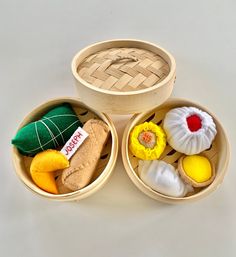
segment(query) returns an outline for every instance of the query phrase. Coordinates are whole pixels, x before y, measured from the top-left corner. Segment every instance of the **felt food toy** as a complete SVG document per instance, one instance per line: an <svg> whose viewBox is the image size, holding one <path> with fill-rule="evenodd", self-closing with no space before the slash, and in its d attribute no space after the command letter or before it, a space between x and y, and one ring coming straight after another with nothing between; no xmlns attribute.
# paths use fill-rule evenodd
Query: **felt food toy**
<svg viewBox="0 0 236 257"><path fill-rule="evenodd" d="M215 171L214 167L211 163L205 156L199 155L194 155L190 156L185 156L180 158L178 164L178 169L181 176L184 181L189 184L195 187L203 187L209 185L214 179L215 175Z"/></svg>
<svg viewBox="0 0 236 257"><path fill-rule="evenodd" d="M25 126L18 131L14 139L12 139L12 144L14 144L22 154L26 155L33 156L38 153L47 149L55 149L60 146L63 146L78 127L83 125L82 124L73 110L69 104L66 103L55 107L48 112L40 119Z"/></svg>
<svg viewBox="0 0 236 257"><path fill-rule="evenodd" d="M197 154L209 148L217 133L215 124L212 118L209 114L194 107L181 107L170 110L166 115L164 119L164 123L163 127L167 135L167 142L177 151L189 155Z"/></svg>
<svg viewBox="0 0 236 257"><path fill-rule="evenodd" d="M70 189L65 186L62 181L62 174L60 170L60 173L57 177L56 175L56 179L55 177L57 189L59 193L60 194L65 194L73 192L74 191Z"/></svg>
<svg viewBox="0 0 236 257"><path fill-rule="evenodd" d="M33 180L37 186L46 191L55 194L59 193L58 192L54 176L54 171L62 169L69 167L69 162L65 156L60 152L56 150L47 150L39 153L34 157L30 166L30 172Z"/></svg>
<svg viewBox="0 0 236 257"><path fill-rule="evenodd" d="M53 194L57 194L59 193L56 185L54 175L53 173L49 173L41 172L42 173L36 172L31 172L31 176L34 182L37 186L45 191L46 191Z"/></svg>
<svg viewBox="0 0 236 257"><path fill-rule="evenodd" d="M64 186L68 188L73 191L79 190L89 184L96 168L97 164L102 152L104 146L108 138L110 130L106 123L100 120L90 119L84 124L83 128L89 135L82 144L72 157L70 161L70 167L63 170L61 179Z"/></svg>
<svg viewBox="0 0 236 257"><path fill-rule="evenodd" d="M135 126L131 133L130 134L130 139L129 148L132 153L132 154L141 159L146 160L151 160L158 159L164 150L166 145L166 135L162 128L152 122L145 122L145 123Z"/></svg>
<svg viewBox="0 0 236 257"><path fill-rule="evenodd" d="M34 157L30 167L30 170L36 172L51 172L68 167L69 167L69 163L68 159L59 151L50 149L39 153Z"/></svg>
<svg viewBox="0 0 236 257"><path fill-rule="evenodd" d="M148 186L154 190L165 195L175 197L184 197L188 192L192 191L192 188L184 183L173 166L163 161L156 160L152 161L144 160L139 160L138 174L142 181Z"/></svg>

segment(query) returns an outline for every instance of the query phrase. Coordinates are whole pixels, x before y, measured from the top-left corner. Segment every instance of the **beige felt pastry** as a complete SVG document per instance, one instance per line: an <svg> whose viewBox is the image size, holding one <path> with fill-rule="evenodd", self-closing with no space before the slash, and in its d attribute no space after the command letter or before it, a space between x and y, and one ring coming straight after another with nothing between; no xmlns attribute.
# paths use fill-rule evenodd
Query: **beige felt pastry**
<svg viewBox="0 0 236 257"><path fill-rule="evenodd" d="M78 190L88 185L92 177L95 170L102 151L105 144L108 138L109 132L109 128L102 120L91 119L84 124L83 128L89 135L83 143L72 157L70 163L70 167L63 170L62 175L62 183L68 188L74 191Z"/></svg>
<svg viewBox="0 0 236 257"><path fill-rule="evenodd" d="M61 194L65 194L73 192L73 191L65 186L62 182L62 174L60 173L57 177L56 175L56 180L55 178L57 189L58 189L58 193ZM61 173L61 170L60 171Z"/></svg>

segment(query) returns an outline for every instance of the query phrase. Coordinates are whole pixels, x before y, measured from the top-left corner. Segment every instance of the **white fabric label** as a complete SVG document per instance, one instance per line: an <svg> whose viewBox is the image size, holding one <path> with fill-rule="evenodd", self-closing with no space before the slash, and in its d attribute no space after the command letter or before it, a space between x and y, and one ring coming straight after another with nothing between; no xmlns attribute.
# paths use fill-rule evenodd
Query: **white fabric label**
<svg viewBox="0 0 236 257"><path fill-rule="evenodd" d="M61 150L60 152L65 155L68 160L70 159L83 142L88 136L88 133L80 127L78 127L78 128L73 134L71 137L64 146Z"/></svg>

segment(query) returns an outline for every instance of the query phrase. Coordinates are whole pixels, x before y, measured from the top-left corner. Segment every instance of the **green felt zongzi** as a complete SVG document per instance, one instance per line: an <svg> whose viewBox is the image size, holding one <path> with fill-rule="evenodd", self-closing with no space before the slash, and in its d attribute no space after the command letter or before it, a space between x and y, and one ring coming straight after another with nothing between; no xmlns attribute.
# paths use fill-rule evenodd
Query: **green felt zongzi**
<svg viewBox="0 0 236 257"><path fill-rule="evenodd" d="M68 103L64 103L55 107L50 110L39 120L30 123L25 126L18 131L14 139L12 139L12 144L15 145L22 154L30 156L34 156L37 153L47 149L55 149L64 145L79 126L83 127L82 124L75 113L71 107Z"/></svg>

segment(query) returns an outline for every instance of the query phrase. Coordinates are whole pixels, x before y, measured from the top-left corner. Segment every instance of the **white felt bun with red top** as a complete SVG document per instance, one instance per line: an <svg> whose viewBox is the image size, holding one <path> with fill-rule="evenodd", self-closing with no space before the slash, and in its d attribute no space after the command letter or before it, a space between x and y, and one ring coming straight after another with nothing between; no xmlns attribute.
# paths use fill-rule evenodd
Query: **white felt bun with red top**
<svg viewBox="0 0 236 257"><path fill-rule="evenodd" d="M217 133L216 126L211 116L207 113L197 108L193 107L179 107L171 110L165 115L163 127L167 135L167 140L170 146L179 152L189 155L197 154L209 148Z"/></svg>

